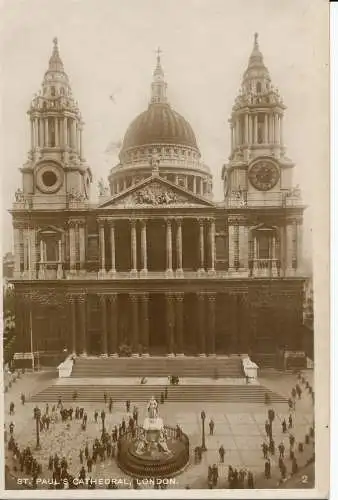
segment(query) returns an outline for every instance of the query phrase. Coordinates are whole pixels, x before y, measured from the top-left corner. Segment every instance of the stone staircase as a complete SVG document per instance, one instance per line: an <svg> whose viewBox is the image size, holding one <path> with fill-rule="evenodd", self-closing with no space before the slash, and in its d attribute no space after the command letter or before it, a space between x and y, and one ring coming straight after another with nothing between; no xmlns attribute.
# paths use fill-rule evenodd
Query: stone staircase
<svg viewBox="0 0 338 500"><path fill-rule="evenodd" d="M169 375L176 375L180 377L214 377L216 372L219 378L244 378L241 358L237 355L228 357L161 357L113 358L95 357L77 358L74 364L71 376L81 378L102 377L107 378L122 377L166 377Z"/></svg>
<svg viewBox="0 0 338 500"><path fill-rule="evenodd" d="M95 402L102 403L104 392L116 402L123 402L129 399L133 402L147 402L153 395L158 398L164 390L164 385L105 385L85 384L57 385L55 384L32 396L30 401L35 402L45 402L56 403L61 396L63 402L72 402L72 397L75 390L78 394L76 403ZM206 384L200 385L182 385L168 386L168 402L182 402L186 403L193 402L256 403L264 403L266 392L270 395L271 403L283 403L287 400L282 396L271 391L260 385L211 385Z"/></svg>

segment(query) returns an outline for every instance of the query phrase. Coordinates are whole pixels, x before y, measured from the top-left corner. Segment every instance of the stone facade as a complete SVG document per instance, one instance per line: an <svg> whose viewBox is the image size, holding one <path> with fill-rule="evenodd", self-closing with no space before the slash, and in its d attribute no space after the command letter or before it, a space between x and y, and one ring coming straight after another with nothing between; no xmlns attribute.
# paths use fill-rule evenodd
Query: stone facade
<svg viewBox="0 0 338 500"><path fill-rule="evenodd" d="M109 189L102 180L99 185L99 203L90 203L91 171L83 156L82 120L61 61L56 40L41 92L33 99L29 113L31 126L31 147L28 160L22 169L23 186L17 192L12 211L14 233L14 283L17 296L17 331L21 351L30 351L32 338L34 351L59 352L64 349L79 355L117 355L121 344L128 344L134 353L153 354L206 354L273 351L277 347L302 348L297 334L302 322L303 287L305 277L301 265L301 246L303 207L298 188L292 188L292 162L286 158L282 134L284 106L277 90L272 85L255 37L255 43L230 120L232 145L228 164L223 166L224 198L222 202L212 202L212 178L209 168L204 165L191 127L167 102L164 76L159 57L156 66L149 109L130 125L120 153L120 162L109 174Z"/></svg>

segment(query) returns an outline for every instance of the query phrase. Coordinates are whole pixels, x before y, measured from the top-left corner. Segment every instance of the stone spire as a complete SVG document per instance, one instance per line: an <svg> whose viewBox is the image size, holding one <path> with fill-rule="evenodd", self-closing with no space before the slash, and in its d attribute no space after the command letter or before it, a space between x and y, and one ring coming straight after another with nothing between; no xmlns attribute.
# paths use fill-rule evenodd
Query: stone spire
<svg viewBox="0 0 338 500"><path fill-rule="evenodd" d="M270 76L268 70L265 66L262 53L260 50L258 40L258 33L254 33L254 45L249 59L248 66L243 76L243 86L246 87L252 83L257 83L259 80L263 85L270 83Z"/></svg>
<svg viewBox="0 0 338 500"><path fill-rule="evenodd" d="M71 90L68 77L64 70L64 66L60 56L58 43L58 39L55 37L53 40L53 47L52 54L49 60L49 65L44 77L42 85L43 91L43 95L51 97L55 96L58 94L64 95L71 96Z"/></svg>
<svg viewBox="0 0 338 500"><path fill-rule="evenodd" d="M151 103L167 103L167 99L166 94L167 84L164 78L164 72L161 63L161 59L160 57L161 51L158 47L157 54L157 63L153 75L153 80L151 88Z"/></svg>

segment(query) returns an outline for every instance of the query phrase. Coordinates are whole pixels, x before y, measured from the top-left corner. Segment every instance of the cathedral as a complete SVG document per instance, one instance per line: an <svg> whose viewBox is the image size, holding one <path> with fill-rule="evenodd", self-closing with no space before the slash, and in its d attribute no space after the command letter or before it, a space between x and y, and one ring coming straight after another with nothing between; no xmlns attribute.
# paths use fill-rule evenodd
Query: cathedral
<svg viewBox="0 0 338 500"><path fill-rule="evenodd" d="M209 167L204 163L192 126L171 106L167 96L167 85L159 53L152 79L148 107L134 119L125 133L117 164L108 173L107 185L100 181L98 202L91 202L92 171L84 156L83 121L61 58L56 38L41 89L33 98L28 113L30 124L30 147L27 160L21 169L22 187L17 190L11 211L13 223L15 262L12 282L15 286L17 351L24 353L38 352L47 356L67 352L79 356L118 356L126 345L133 356L210 356L239 353L272 353L280 349L302 350L302 327L305 274L302 268L302 229L304 206L299 188L293 185L294 164L286 155L283 133L285 106L278 90L272 83L255 34L251 55L229 117L231 145L227 164L220 166L223 185L223 201L213 201L213 178Z"/></svg>

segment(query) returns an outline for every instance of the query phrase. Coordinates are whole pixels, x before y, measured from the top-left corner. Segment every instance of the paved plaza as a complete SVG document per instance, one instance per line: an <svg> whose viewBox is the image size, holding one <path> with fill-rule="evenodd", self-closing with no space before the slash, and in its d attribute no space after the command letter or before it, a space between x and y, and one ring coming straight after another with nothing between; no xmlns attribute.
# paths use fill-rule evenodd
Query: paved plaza
<svg viewBox="0 0 338 500"><path fill-rule="evenodd" d="M160 405L160 414L166 425L173 426L179 424L190 439L191 450L200 445L202 432L200 413L203 409L206 414L205 426L207 451L203 454L202 461L195 465L192 451L190 463L186 470L175 478L175 483L170 487L181 488L207 488L207 466L217 464L219 468L219 478L218 487L227 488L227 474L229 465L238 469L245 468L253 473L255 478L261 482L264 471L264 461L261 446L266 437L265 428L268 408L265 404L220 403L175 403L167 401ZM79 452L87 442L90 448L95 438L100 438L102 427L101 421L94 422L94 410L100 411L105 407L102 393L102 404L92 403L66 403L65 408L80 406L84 408L88 415L88 423L86 431L81 430L81 420L76 420L52 423L48 431L42 431L40 435L41 450L35 450L36 434L33 413L34 403L27 403L23 406L20 401L20 395L22 391L28 397L48 383L46 379L42 379L36 374L27 374L13 385L5 395L6 429L12 421L15 425L14 434L20 448L30 446L34 456L42 465L42 478L51 478L51 474L48 470L48 459L51 454L57 453L60 458L66 456L70 473L77 477L80 469ZM307 391L303 391L302 399L296 401L296 410L293 414L294 425L292 432L298 442L304 442L304 438L313 424L312 400ZM89 477L121 479L120 487L126 488L131 487L131 481L117 466L114 458L96 462ZM296 376L288 374L276 376L268 374L259 379L266 387L287 397L296 383ZM289 448L288 433L283 434L281 423L284 418L288 421L289 413L287 403L277 403L272 406L277 414L273 426L273 435L277 449L279 442L284 441L287 454ZM128 419L124 403L114 403L112 413L106 408L106 428L110 432L113 426L121 423L122 418ZM13 476L26 477L19 472L15 472L11 452L6 451L6 461ZM137 403L141 424L146 414L146 404ZM271 459L272 470L278 469L278 449ZM225 449L224 463L220 463L218 449L222 444ZM215 424L214 435L210 437L208 423L211 418ZM15 404L15 416L9 416L9 405L12 400ZM312 372L307 372L305 376L312 383ZM45 404L40 404L40 409L44 411ZM134 404L131 400L131 411ZM39 487L47 487L41 483Z"/></svg>

